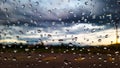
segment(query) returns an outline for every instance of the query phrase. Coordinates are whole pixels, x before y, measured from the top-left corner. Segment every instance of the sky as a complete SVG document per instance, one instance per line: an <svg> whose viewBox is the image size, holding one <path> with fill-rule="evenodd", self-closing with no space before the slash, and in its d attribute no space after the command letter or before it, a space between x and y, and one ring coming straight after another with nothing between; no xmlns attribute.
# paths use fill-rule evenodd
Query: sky
<svg viewBox="0 0 120 68"><path fill-rule="evenodd" d="M120 20L119 22L120 16L120 8L119 10L120 5L118 3L119 0L0 0L0 43L17 43L34 44L38 44L42 42L44 42L45 45L57 45L63 43L67 44L71 43L74 45L80 46L91 45L106 45L117 42L116 41L115 30L115 25L116 21L118 23L118 27L120 26ZM120 29L118 28L119 30L118 34L119 32L120 34ZM118 41L120 42L120 38Z"/></svg>

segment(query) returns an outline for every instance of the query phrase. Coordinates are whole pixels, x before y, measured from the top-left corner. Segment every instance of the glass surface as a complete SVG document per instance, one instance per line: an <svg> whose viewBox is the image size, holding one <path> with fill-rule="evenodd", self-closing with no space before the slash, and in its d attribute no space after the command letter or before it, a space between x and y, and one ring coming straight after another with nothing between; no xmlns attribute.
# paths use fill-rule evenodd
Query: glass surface
<svg viewBox="0 0 120 68"><path fill-rule="evenodd" d="M0 0L0 68L33 68L87 68L120 68L120 54L119 56L120 48L120 0Z"/></svg>

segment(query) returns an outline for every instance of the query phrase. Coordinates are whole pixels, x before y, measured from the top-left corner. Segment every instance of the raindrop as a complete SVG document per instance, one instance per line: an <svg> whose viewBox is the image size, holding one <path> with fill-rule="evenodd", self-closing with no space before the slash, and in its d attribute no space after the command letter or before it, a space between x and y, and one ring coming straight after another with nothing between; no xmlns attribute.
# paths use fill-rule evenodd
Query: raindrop
<svg viewBox="0 0 120 68"><path fill-rule="evenodd" d="M85 2L85 5L88 5L88 2Z"/></svg>
<svg viewBox="0 0 120 68"><path fill-rule="evenodd" d="M99 39L98 38L98 42L101 42L103 40Z"/></svg>
<svg viewBox="0 0 120 68"><path fill-rule="evenodd" d="M12 61L17 61L16 57L13 57Z"/></svg>
<svg viewBox="0 0 120 68"><path fill-rule="evenodd" d="M22 5L22 8L25 8L25 5Z"/></svg>
<svg viewBox="0 0 120 68"><path fill-rule="evenodd" d="M38 0L37 2L36 0L35 5L38 6L39 4Z"/></svg>

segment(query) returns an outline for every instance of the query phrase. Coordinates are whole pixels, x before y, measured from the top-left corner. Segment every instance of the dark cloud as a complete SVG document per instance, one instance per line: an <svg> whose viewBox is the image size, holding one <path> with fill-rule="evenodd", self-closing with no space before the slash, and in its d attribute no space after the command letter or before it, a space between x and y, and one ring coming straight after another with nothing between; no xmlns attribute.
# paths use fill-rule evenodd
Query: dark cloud
<svg viewBox="0 0 120 68"><path fill-rule="evenodd" d="M68 24L64 26L68 26L73 24L70 24L74 21L76 23L90 23L98 25L105 25L109 23L112 25L114 24L116 18L119 18L120 16L118 15L120 11L119 9L120 5L117 4L117 0L102 0L98 1L90 0L92 1L87 0L83 1L78 2L77 0L73 1L71 0L70 4L66 3L68 2L63 2L63 4L61 2L60 0L57 1L61 3L60 8L59 7L59 5L56 5L56 1L50 1L46 0L44 1L40 0L32 1L25 1L23 0L19 1L5 0L1 0L0 3L1 7L0 14L0 20L2 20L2 22L0 24L5 25L11 25L15 24L20 26L21 25L25 25L25 23L28 23L29 27L30 26L48 27L52 25L52 22L56 22L56 26L59 25L61 25L61 22L69 23ZM72 6L73 7L64 8L67 6L64 6L66 4L68 4L68 6ZM57 6L57 8L52 10L51 11L51 7L55 8L53 7ZM80 5L80 2L81 2L85 5L80 6ZM92 4L94 6L92 7L88 4ZM49 6L41 5L44 4L48 5ZM52 2L52 3L50 6L49 3ZM92 9L90 10L89 8L91 7ZM63 6L61 7L61 5L63 5ZM79 5L79 6L75 6L78 5ZM58 7L59 9L57 9ZM72 2L74 3L71 3ZM91 3L92 2L94 3ZM99 4L101 5L98 5ZM7 10L9 11L6 11Z"/></svg>

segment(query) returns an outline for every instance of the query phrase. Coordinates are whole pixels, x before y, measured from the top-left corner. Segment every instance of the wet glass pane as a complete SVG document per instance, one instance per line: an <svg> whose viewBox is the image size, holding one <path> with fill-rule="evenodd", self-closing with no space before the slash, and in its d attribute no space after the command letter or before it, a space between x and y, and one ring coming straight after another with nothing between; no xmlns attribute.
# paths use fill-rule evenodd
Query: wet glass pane
<svg viewBox="0 0 120 68"><path fill-rule="evenodd" d="M21 67L36 68L42 67L43 68L80 68L109 68L107 67L116 68L120 68L119 56L120 46L120 0L0 0L0 68L17 68Z"/></svg>

